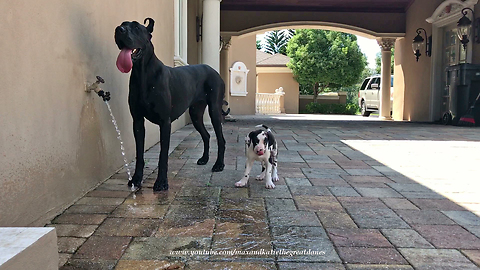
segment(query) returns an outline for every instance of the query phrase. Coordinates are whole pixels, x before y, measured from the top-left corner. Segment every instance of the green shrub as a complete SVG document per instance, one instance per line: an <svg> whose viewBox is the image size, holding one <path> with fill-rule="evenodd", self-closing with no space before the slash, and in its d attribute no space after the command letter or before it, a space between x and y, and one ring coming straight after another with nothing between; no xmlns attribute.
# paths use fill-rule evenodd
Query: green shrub
<svg viewBox="0 0 480 270"><path fill-rule="evenodd" d="M318 114L340 114L353 115L357 114L359 110L359 106L358 105L353 103L343 104L321 104L312 102L312 103L307 104L305 109L305 113L313 114L317 113Z"/></svg>

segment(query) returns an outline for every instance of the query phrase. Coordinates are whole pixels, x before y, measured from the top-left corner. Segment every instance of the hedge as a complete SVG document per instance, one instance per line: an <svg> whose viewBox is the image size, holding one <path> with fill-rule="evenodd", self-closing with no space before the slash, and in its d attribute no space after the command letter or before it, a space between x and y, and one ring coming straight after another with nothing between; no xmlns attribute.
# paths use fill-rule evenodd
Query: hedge
<svg viewBox="0 0 480 270"><path fill-rule="evenodd" d="M305 108L306 108L304 113L313 114L340 114L353 115L357 114L359 110L359 106L356 104L351 103L345 104L321 104L312 102L312 103L307 104Z"/></svg>

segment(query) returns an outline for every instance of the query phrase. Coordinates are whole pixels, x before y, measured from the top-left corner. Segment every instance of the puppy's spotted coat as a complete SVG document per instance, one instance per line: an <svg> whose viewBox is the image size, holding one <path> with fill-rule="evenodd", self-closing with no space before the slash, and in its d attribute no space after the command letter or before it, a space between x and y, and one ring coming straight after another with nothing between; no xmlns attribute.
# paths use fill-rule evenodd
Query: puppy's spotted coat
<svg viewBox="0 0 480 270"><path fill-rule="evenodd" d="M264 125L259 125L255 127L262 127L266 130L261 129L250 132L246 138L245 136L245 142L247 147L246 154L246 169L243 178L234 185L238 187L243 187L247 185L251 169L255 160L262 162L262 173L255 178L260 181L265 179L266 183L266 188L271 189L275 188L274 182L279 180L277 173L277 158L278 150L276 141L270 128Z"/></svg>

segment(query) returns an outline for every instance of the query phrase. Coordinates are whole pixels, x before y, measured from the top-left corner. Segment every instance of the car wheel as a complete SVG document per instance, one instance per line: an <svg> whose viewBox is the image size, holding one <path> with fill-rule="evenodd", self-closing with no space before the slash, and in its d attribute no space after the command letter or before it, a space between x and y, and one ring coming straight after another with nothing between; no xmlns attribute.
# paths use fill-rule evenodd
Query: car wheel
<svg viewBox="0 0 480 270"><path fill-rule="evenodd" d="M371 112L367 111L366 105L364 101L362 101L361 104L361 115L365 117L368 117L369 116Z"/></svg>
<svg viewBox="0 0 480 270"><path fill-rule="evenodd" d="M445 112L443 115L442 120L442 124L447 125L451 124L452 122L452 116L449 112Z"/></svg>

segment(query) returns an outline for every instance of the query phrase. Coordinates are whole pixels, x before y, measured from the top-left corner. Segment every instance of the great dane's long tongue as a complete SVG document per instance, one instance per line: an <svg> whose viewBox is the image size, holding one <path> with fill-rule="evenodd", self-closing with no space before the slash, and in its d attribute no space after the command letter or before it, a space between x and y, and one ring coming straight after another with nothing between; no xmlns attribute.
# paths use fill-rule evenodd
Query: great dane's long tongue
<svg viewBox="0 0 480 270"><path fill-rule="evenodd" d="M123 73L127 73L131 70L133 65L131 57L132 51L132 49L122 49L117 58L116 64L118 69Z"/></svg>

